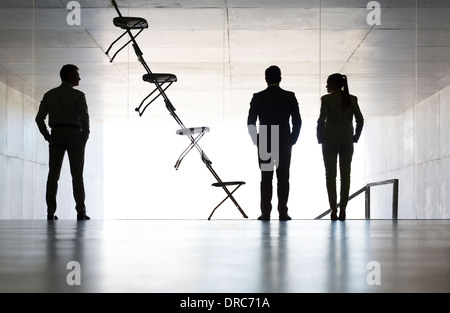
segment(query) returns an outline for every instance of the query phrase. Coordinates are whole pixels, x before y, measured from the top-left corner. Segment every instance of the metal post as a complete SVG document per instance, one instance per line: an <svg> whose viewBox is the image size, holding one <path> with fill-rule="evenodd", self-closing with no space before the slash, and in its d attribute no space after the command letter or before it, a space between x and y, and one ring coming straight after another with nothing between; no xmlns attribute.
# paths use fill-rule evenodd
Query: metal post
<svg viewBox="0 0 450 313"><path fill-rule="evenodd" d="M393 191L392 210L392 218L393 220L397 220L398 218L398 197L399 181L398 179L394 179L393 182Z"/></svg>
<svg viewBox="0 0 450 313"><path fill-rule="evenodd" d="M370 187L368 184L365 189L365 219L370 219Z"/></svg>

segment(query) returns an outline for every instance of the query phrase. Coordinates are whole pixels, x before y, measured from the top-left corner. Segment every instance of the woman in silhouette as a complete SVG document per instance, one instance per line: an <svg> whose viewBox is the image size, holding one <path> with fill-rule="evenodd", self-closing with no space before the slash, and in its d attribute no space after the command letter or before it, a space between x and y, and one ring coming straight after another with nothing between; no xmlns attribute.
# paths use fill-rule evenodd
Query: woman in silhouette
<svg viewBox="0 0 450 313"><path fill-rule="evenodd" d="M361 134L364 122L363 116L359 107L357 97L349 93L348 81L346 76L336 72L328 77L326 86L328 94L321 97L321 105L320 114L317 125L317 137L319 144L322 144L322 151L325 169L326 179L326 184L331 214L331 220L335 221L338 219L342 221L346 220L346 209L348 201L350 182L351 165L354 148L353 144L357 143ZM336 189L337 161L338 155L341 182L340 189L340 211L338 217L337 210L337 194ZM353 124L353 118L355 119L356 127Z"/></svg>

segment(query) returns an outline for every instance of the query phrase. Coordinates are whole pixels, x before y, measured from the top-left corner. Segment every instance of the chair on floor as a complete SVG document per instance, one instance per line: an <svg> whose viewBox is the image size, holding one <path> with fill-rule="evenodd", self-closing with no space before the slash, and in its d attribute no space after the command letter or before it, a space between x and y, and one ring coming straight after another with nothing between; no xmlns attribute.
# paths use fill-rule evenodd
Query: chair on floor
<svg viewBox="0 0 450 313"><path fill-rule="evenodd" d="M217 187L232 186L236 186L230 193L231 195L245 183L244 181L230 181L232 182L213 183L212 186ZM231 196L227 195L212 211L209 217L208 216L208 220L210 220L212 216L218 207L227 200Z"/></svg>
<svg viewBox="0 0 450 313"><path fill-rule="evenodd" d="M233 193L246 182L240 181L235 181L223 182L215 171L212 167L212 163L202 149L199 150L203 162L213 175L216 178L217 182L211 185L215 187L220 187L226 192L227 196L214 208L212 212L208 218L209 221L218 207L229 198L233 202L244 218L249 218L248 217L234 197ZM177 161L175 165L175 168L177 171L181 163L184 158L194 147L198 147L198 141L203 137L205 133L210 131L209 127L204 126L202 127L183 128L176 131L176 134L181 135L188 135L192 137L191 142L186 149L182 152ZM231 191L227 188L230 186L237 186ZM197 137L193 137L194 134Z"/></svg>

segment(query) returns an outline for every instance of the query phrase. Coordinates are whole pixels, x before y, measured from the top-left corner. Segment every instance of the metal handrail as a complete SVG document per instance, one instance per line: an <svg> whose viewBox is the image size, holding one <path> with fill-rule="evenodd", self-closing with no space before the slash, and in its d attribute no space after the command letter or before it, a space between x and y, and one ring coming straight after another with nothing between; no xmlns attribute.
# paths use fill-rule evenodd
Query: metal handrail
<svg viewBox="0 0 450 313"><path fill-rule="evenodd" d="M371 187L389 184L393 184L393 188L392 211L392 219L397 221L398 217L398 193L399 179L392 179L388 180L370 183L351 195L348 200L349 201L365 191L365 219L370 219L371 208L370 201L370 191ZM331 209L328 210L316 217L315 220L320 219L330 213L331 213ZM337 203L337 207L341 206Z"/></svg>

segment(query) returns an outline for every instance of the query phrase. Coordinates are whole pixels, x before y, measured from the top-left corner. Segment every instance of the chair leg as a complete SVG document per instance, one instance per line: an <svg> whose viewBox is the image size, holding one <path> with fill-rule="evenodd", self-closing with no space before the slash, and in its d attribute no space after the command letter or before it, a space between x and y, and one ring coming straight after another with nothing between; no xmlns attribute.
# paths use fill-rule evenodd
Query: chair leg
<svg viewBox="0 0 450 313"><path fill-rule="evenodd" d="M234 190L230 192L230 194L225 197L212 211L209 217L208 216L208 220L210 220L212 216L218 207L224 203L228 198L232 197L233 193L241 186L243 185L241 184L239 184ZM243 213L244 217L247 218L247 216L243 212L241 208L241 213ZM225 188L227 187L223 186L221 186Z"/></svg>
<svg viewBox="0 0 450 313"><path fill-rule="evenodd" d="M194 148L195 144L199 144L198 143L203 136L205 132L201 132L198 136L194 138L194 141L196 142L191 142L186 149L182 152L177 161L174 167L177 171L182 161L187 154Z"/></svg>

